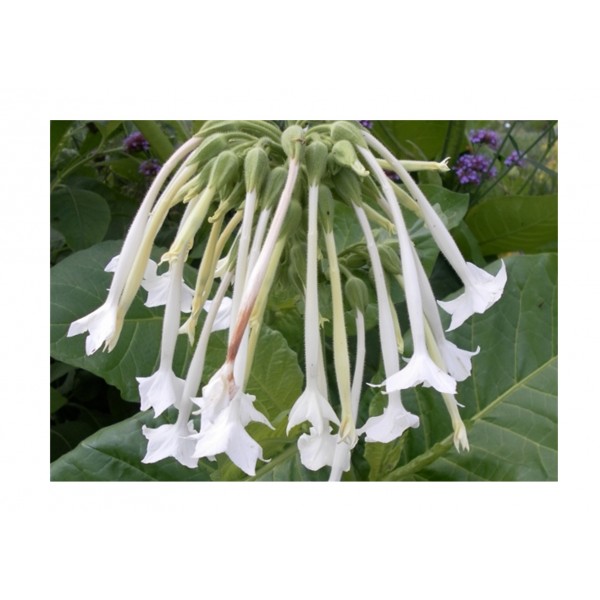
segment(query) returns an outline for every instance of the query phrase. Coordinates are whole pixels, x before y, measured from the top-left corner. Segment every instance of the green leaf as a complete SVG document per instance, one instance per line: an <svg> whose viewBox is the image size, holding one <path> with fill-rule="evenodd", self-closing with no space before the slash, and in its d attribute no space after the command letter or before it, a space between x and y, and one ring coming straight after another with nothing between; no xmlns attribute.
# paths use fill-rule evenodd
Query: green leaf
<svg viewBox="0 0 600 600"><path fill-rule="evenodd" d="M504 196L486 200L472 208L466 218L466 222L480 243L483 254L490 255L518 251L529 253L551 250L556 248L558 236L558 201L557 194L535 196Z"/></svg>
<svg viewBox="0 0 600 600"><path fill-rule="evenodd" d="M72 125L73 121L61 120L54 120L50 122L50 156L51 162L53 161L61 147L61 143Z"/></svg>
<svg viewBox="0 0 600 600"><path fill-rule="evenodd" d="M162 162L166 162L174 152L173 145L167 136L160 127L156 121L134 121L135 125L144 136L149 143L153 151L159 158Z"/></svg>
<svg viewBox="0 0 600 600"><path fill-rule="evenodd" d="M437 120L407 121L374 121L373 131L376 137L380 138L399 159L432 159L442 158L441 153L447 137L450 121Z"/></svg>
<svg viewBox="0 0 600 600"><path fill-rule="evenodd" d="M67 400L56 388L50 387L50 413L53 414L63 406L67 404Z"/></svg>
<svg viewBox="0 0 600 600"><path fill-rule="evenodd" d="M428 388L421 387L403 392L403 401L409 410L420 416L421 426L406 433L405 450L401 466L384 477L391 480L467 480L504 481L557 480L557 256L553 254L532 255L506 258L508 280L502 299L482 315L476 315L447 337L459 347L472 351L479 345L482 352L473 358L472 376L458 385L457 401L465 406L461 413L467 427L471 449L468 453L458 454L452 445L451 425L440 395ZM487 268L495 274L499 267L498 261Z"/></svg>
<svg viewBox="0 0 600 600"><path fill-rule="evenodd" d="M104 238L110 222L111 214L107 203L99 194L86 190L65 186L52 193L51 198L51 226L63 235L68 246L73 250L81 250L99 242Z"/></svg>
<svg viewBox="0 0 600 600"><path fill-rule="evenodd" d="M83 441L72 451L62 456L51 465L51 481L208 481L214 468L210 466L207 461L202 461L196 469L187 468L171 458L152 464L147 465L140 462L146 452L146 440L142 434L142 426L157 427L165 423L174 422L173 413L159 419L153 419L151 411L138 414L117 424L102 429Z"/></svg>
<svg viewBox="0 0 600 600"><path fill-rule="evenodd" d="M119 341L112 353L98 351L92 356L85 356L85 334L66 338L70 323L88 314L104 303L113 274L103 271L111 258L119 254L122 245L121 241L107 241L67 257L51 270L51 356L58 360L87 370L101 377L119 389L124 399L134 402L140 401L135 376L149 376L158 366L163 308L150 309L144 306L145 293L140 291L127 314ZM175 363L179 369L188 358L186 341L181 335L178 341Z"/></svg>

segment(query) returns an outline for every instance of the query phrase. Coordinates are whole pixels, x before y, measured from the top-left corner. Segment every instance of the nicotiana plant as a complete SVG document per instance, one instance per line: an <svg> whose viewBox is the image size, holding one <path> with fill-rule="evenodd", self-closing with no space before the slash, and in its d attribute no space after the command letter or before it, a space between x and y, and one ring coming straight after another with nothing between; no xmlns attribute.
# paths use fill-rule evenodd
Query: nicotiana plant
<svg viewBox="0 0 600 600"><path fill-rule="evenodd" d="M179 147L157 172L119 251L104 267L113 276L103 305L70 323L68 337L85 334L85 354L117 349L124 321L140 287L147 293L147 307L163 306L159 364L152 375L136 374L142 411L152 411L155 418L167 411L176 411L174 422L141 427L147 443L143 463L155 463L171 457L191 470L224 454L249 477L255 475L258 462L267 462L263 448L250 433L253 427L275 428L248 389L268 302L279 285L295 285L302 297L305 387L289 409L285 431L303 428L297 442L301 463L310 471L330 467L329 480L339 480L351 467L351 453L362 435L366 443L393 443L408 429L419 427L420 419L403 405L402 392L419 385L437 391L448 412L456 452L469 452L469 440L461 416L458 383L469 379L480 345L475 337L470 347L457 347L445 334L459 328L475 314L487 312L502 296L508 276L502 260L493 274L465 260L445 223L446 217L415 182L411 172L448 172L447 162L404 160L393 155L369 129L370 122L339 121L289 125L283 131L270 121L207 121L196 135ZM407 216L421 223L463 285L460 293L450 300L437 299L407 224ZM383 372L365 382L367 306L374 303ZM336 213L351 211L362 242L341 254L336 243ZM212 334L226 329L226 352L221 366L207 378L205 364ZM157 263L152 257L158 235L168 215L178 217L178 230ZM360 404L372 396L372 388L380 388L387 400L382 412L359 421ZM185 371L178 371L174 359L178 336L185 336L191 355ZM187 262L201 250L195 285L189 286L183 278ZM405 304L410 331L403 330L396 307L398 300ZM126 144L145 150L143 137L129 136ZM464 164L457 173L461 183L476 165ZM498 143L474 132L472 143ZM449 314L450 322L446 331L440 312ZM324 343L324 328L331 332L329 345Z"/></svg>

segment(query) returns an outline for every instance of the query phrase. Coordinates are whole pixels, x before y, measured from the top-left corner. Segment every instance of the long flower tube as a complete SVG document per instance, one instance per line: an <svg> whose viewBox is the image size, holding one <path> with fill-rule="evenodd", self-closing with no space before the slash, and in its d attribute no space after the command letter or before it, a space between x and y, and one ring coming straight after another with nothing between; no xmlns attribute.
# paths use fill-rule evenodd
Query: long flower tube
<svg viewBox="0 0 600 600"><path fill-rule="evenodd" d="M319 189L318 185L310 185L308 195L307 262L305 300L304 330L305 350L305 368L306 382L304 391L292 407L288 418L287 433L296 425L308 420L318 435L329 429L329 422L339 424L338 418L326 397L319 392L318 383L318 374L319 354L321 342L319 324L318 289L318 203Z"/></svg>
<svg viewBox="0 0 600 600"><path fill-rule="evenodd" d="M423 308L426 319L426 323L430 326L433 337L447 371L457 382L463 381L469 377L471 373L471 359L481 351L479 345L476 350L472 352L458 348L455 344L446 339L431 285L421 264L420 261L416 261L418 272L418 278L423 300Z"/></svg>
<svg viewBox="0 0 600 600"><path fill-rule="evenodd" d="M360 310L356 308L355 313L355 321L357 334L355 366L351 389L352 407L352 417L355 428L356 426L360 397L362 389L366 352L365 327L364 313ZM342 473L348 471L350 467L351 446L346 440L339 440L336 444L335 450L330 472L329 481L341 481Z"/></svg>
<svg viewBox="0 0 600 600"><path fill-rule="evenodd" d="M350 374L349 354L344 316L344 307L342 290L336 246L332 226L326 224L324 233L329 270L332 298L333 328L334 364L338 389L341 405L340 440L348 440L349 445L354 446L358 438L355 425L352 416L352 408Z"/></svg>
<svg viewBox="0 0 600 600"><path fill-rule="evenodd" d="M388 392L398 389L404 389L420 384L429 385L441 392L452 394L456 392L456 381L437 366L428 354L425 339L424 319L422 309L422 302L412 244L402 215L392 189L386 176L373 155L368 149L358 146L359 151L370 167L380 183L384 197L387 202L397 230L404 279L407 306L413 339L414 351L408 365L387 379L384 383Z"/></svg>
<svg viewBox="0 0 600 600"><path fill-rule="evenodd" d="M147 463L153 463L171 456L186 467L193 468L197 467L198 459L193 456L196 446L196 440L190 436L196 433L190 418L193 405L192 399L197 393L204 367L206 352L210 335L213 329L220 306L232 277L232 273L228 273L222 280L209 309L195 350L192 358L178 403L178 416L175 424L165 424L155 429L143 426L142 433L148 440L148 446L146 454L142 462Z"/></svg>
<svg viewBox="0 0 600 600"><path fill-rule="evenodd" d="M471 263L465 261L451 235L423 193L401 163L372 134L364 131L363 135L369 145L388 161L390 165L399 176L419 205L423 218L440 249L465 286L464 294L453 300L439 303L445 311L452 315L452 320L448 331L456 329L474 313L482 313L499 300L503 292L507 277L505 265L503 261L497 274L493 276ZM365 149L360 149L363 154Z"/></svg>
<svg viewBox="0 0 600 600"><path fill-rule="evenodd" d="M138 250L139 245L144 234L150 212L161 189L168 177L180 161L198 146L201 142L200 138L194 137L180 147L163 166L154 180L141 204L125 238L120 254L120 259L113 276L106 300L100 307L89 314L71 323L67 333L68 337L88 332L85 344L86 355L90 355L96 352L103 344L108 348L108 341L113 338L117 329L117 309L119 300Z"/></svg>
<svg viewBox="0 0 600 600"><path fill-rule="evenodd" d="M354 202L353 206L364 235L373 272L377 297L379 329L382 355L386 380L398 372L400 368L393 323L392 310L381 261L375 240L364 209ZM393 390L388 393L388 405L381 416L371 417L358 432L366 434L366 441L373 441L388 442L402 435L407 428L415 428L419 426L419 418L406 410L402 404L400 390Z"/></svg>

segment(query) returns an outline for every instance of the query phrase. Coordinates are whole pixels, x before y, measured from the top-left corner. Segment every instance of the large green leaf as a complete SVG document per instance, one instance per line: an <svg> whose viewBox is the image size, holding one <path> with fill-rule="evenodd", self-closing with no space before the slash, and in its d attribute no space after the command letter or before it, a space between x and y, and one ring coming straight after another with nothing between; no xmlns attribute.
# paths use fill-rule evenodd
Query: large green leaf
<svg viewBox="0 0 600 600"><path fill-rule="evenodd" d="M51 225L63 235L68 246L73 250L81 250L99 242L104 238L110 222L111 216L109 206L102 196L90 191L67 186L63 186L51 194Z"/></svg>
<svg viewBox="0 0 600 600"><path fill-rule="evenodd" d="M441 150L444 146L449 130L450 121L438 120L406 121L396 120L398 121L374 121L373 133L379 138L400 158L406 159L411 158L426 159L444 158L439 156Z"/></svg>
<svg viewBox="0 0 600 600"><path fill-rule="evenodd" d="M215 468L207 461L201 461L197 469L190 469L178 463L175 459L169 458L154 464L141 464L146 448L146 440L142 434L142 426L156 427L168 422L173 422L173 414L153 420L151 411L138 414L117 424L100 430L82 442L73 450L62 456L51 465L51 480L56 481L207 481Z"/></svg>
<svg viewBox="0 0 600 600"><path fill-rule="evenodd" d="M408 431L401 465L387 474L384 478L392 480L557 480L557 257L554 253L507 258L508 280L503 298L483 315L476 315L449 336L460 348L471 349L481 346L481 353L474 357L472 376L458 385L457 400L465 406L461 411L468 430L471 452L458 454L452 446L450 422L440 396L429 388L420 387L402 394L405 404L422 419L420 428ZM499 263L495 263L487 269L494 273L499 269Z"/></svg>
<svg viewBox="0 0 600 600"><path fill-rule="evenodd" d="M465 218L467 224L480 243L482 253L490 255L518 251L532 253L556 249L558 237L558 199L556 194L535 196L506 196L489 199L474 207Z"/></svg>

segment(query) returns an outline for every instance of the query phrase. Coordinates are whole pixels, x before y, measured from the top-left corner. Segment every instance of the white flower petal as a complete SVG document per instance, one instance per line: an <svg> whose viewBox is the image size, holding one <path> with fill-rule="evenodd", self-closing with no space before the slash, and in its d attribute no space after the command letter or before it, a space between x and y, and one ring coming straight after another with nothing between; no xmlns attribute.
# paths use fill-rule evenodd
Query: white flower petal
<svg viewBox="0 0 600 600"><path fill-rule="evenodd" d="M155 413L156 418L165 410L171 406L178 406L183 390L185 383L183 379L176 377L172 370L168 369L160 369L152 375L148 377L137 377L141 402L141 410L144 411L153 408Z"/></svg>
<svg viewBox="0 0 600 600"><path fill-rule="evenodd" d="M476 266L467 262L468 281L465 282L465 291L461 296L449 301L438 301L439 305L448 313L452 315L451 323L447 331L453 330L460 326L471 316L475 313L482 313L499 300L502 295L507 279L505 264L502 260L500 271L494 276Z"/></svg>
<svg viewBox="0 0 600 600"><path fill-rule="evenodd" d="M338 438L337 434L331 434L332 428L328 427L319 434L315 427L310 427L310 434L302 434L298 440L298 446L300 453L300 458L303 465L309 469L315 471L325 466L331 466L333 462Z"/></svg>
<svg viewBox="0 0 600 600"><path fill-rule="evenodd" d="M366 434L365 442L378 442L387 443L401 436L406 429L411 428L417 428L419 425L419 418L406 410L400 402L391 402L384 410L383 414L375 417L370 417L364 425L358 431L359 434Z"/></svg>
<svg viewBox="0 0 600 600"><path fill-rule="evenodd" d="M481 351L479 346L475 352L472 352L458 348L455 344L445 339L439 346L439 349L448 372L456 381L463 381L469 377L472 369L471 358L476 355Z"/></svg>
<svg viewBox="0 0 600 600"><path fill-rule="evenodd" d="M90 355L97 351L100 347L112 337L116 330L117 312L117 306L113 303L105 303L93 312L71 323L66 336L69 337L86 332L90 332L85 342L86 354Z"/></svg>
<svg viewBox="0 0 600 600"><path fill-rule="evenodd" d="M212 328L212 332L228 329L231 323L231 315L232 299L228 297L224 297L222 300L218 310ZM206 312L208 312L212 304L212 300L206 300L203 307Z"/></svg>
<svg viewBox="0 0 600 600"><path fill-rule="evenodd" d="M193 469L197 467L198 459L193 457L193 453L195 448L195 440L188 436L195 433L192 422L188 422L187 425L170 424L166 424L154 429L143 426L142 431L143 435L148 439L147 452L142 462L147 464L154 463L171 456L183 465Z"/></svg>
<svg viewBox="0 0 600 600"><path fill-rule="evenodd" d="M327 400L318 390L307 387L301 395L296 401L291 410L288 419L288 423L286 431L289 435L290 430L295 426L308 420L320 435L330 421L339 425L339 420L333 409Z"/></svg>
<svg viewBox="0 0 600 600"><path fill-rule="evenodd" d="M410 388L423 383L424 387L433 387L440 392L452 394L456 394L456 381L435 364L428 354L420 353L413 355L406 366L396 373L386 379L381 385L385 385L387 394L392 392Z"/></svg>
<svg viewBox="0 0 600 600"><path fill-rule="evenodd" d="M245 430L239 418L239 414L234 401L219 414L214 422L204 427L201 432L194 437L197 441L193 456L197 458L214 456L221 453L226 453L234 464L250 476L254 476L257 460L263 460L262 449L254 439Z"/></svg>

